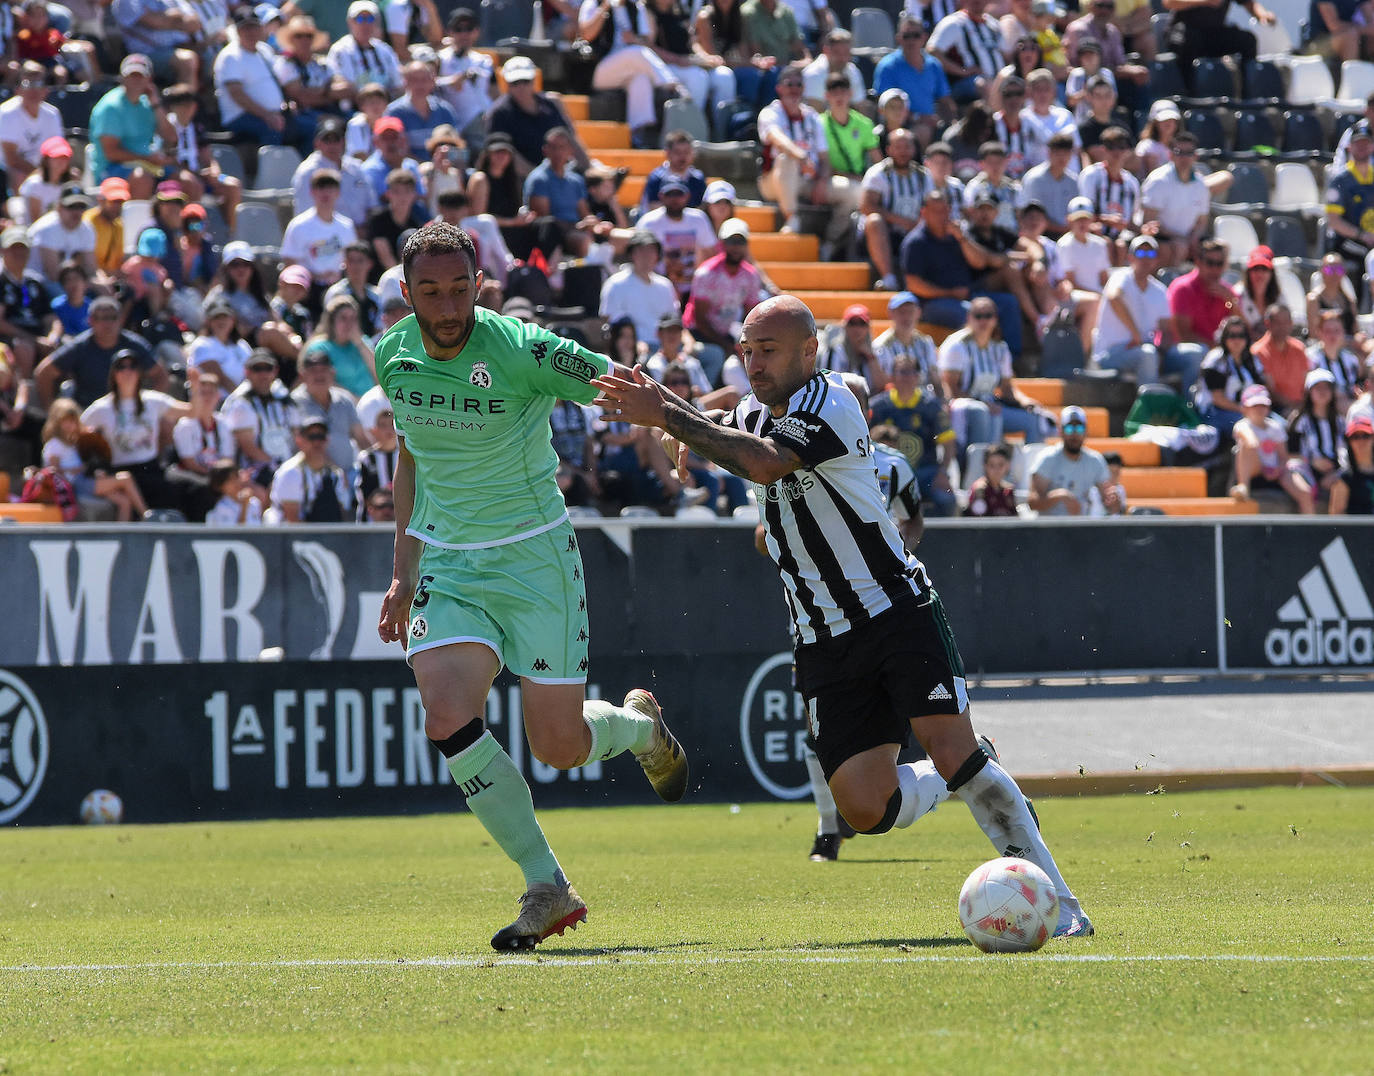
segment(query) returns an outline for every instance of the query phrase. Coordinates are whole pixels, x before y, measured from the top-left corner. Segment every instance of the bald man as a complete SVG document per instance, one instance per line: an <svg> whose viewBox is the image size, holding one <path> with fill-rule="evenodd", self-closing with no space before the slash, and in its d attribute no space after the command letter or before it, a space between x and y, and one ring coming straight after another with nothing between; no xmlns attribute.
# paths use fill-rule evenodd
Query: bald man
<svg viewBox="0 0 1374 1076"><path fill-rule="evenodd" d="M653 381L638 366L627 379L611 373L592 381L602 392L597 402L623 421L666 431L679 451L690 449L754 483L764 523L766 552L779 568L793 622L797 686L807 704L810 740L841 815L859 832L873 835L908 826L952 794L963 800L999 854L1030 859L1052 878L1061 902L1055 937L1084 937L1094 931L1040 835L1037 821L1014 779L980 746L972 728L963 666L939 597L919 559L905 549L880 488L863 410L838 374L816 370L817 340L813 315L800 300L783 294L754 307L744 322L740 348L752 390L732 412L702 413ZM930 759L898 766L898 750L911 732Z"/></svg>

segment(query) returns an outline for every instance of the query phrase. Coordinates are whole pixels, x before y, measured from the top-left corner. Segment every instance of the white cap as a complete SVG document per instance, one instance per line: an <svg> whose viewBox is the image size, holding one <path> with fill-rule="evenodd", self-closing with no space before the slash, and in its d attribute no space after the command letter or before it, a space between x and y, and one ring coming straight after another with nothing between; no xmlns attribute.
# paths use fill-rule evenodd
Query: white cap
<svg viewBox="0 0 1374 1076"><path fill-rule="evenodd" d="M394 411L392 405L385 391L381 386L377 385L372 387L360 397L356 406L356 410L359 422L364 430L370 430L375 427L381 414Z"/></svg>
<svg viewBox="0 0 1374 1076"><path fill-rule="evenodd" d="M737 194L733 185L727 181L721 180L714 180L707 185L702 200L704 205L722 201L736 202Z"/></svg>
<svg viewBox="0 0 1374 1076"><path fill-rule="evenodd" d="M375 17L380 18L380 10L377 4L371 0L354 0L349 6L347 12L347 18L352 19L361 14L370 13Z"/></svg>
<svg viewBox="0 0 1374 1076"><path fill-rule="evenodd" d="M1176 104L1172 100L1162 99L1153 103L1149 112L1149 119L1154 121L1165 120L1181 120L1181 114Z"/></svg>
<svg viewBox="0 0 1374 1076"><path fill-rule="evenodd" d="M1129 249L1132 254L1143 249L1158 250L1158 243L1154 236L1146 234L1138 235L1138 236L1131 241Z"/></svg>
<svg viewBox="0 0 1374 1076"><path fill-rule="evenodd" d="M1309 390L1319 383L1326 383L1334 385L1335 381L1335 377L1332 371L1322 368L1316 368L1308 371L1305 377L1305 390Z"/></svg>
<svg viewBox="0 0 1374 1076"><path fill-rule="evenodd" d="M507 84L523 81L533 81L536 76L536 66L530 58L522 56L515 56L505 62L501 70L502 75Z"/></svg>
<svg viewBox="0 0 1374 1076"><path fill-rule="evenodd" d="M1067 219L1071 220L1079 216L1094 217L1093 205L1090 199L1086 197L1080 196L1071 199L1068 204L1067 213Z"/></svg>
<svg viewBox="0 0 1374 1076"><path fill-rule="evenodd" d="M885 107L893 101L900 100L905 104L909 105L910 98L906 92L896 87L892 87L884 91L879 98L879 104L880 108Z"/></svg>
<svg viewBox="0 0 1374 1076"><path fill-rule="evenodd" d="M222 249L221 262L226 265L236 260L244 260L251 263L255 260L251 245L244 241L231 241Z"/></svg>
<svg viewBox="0 0 1374 1076"><path fill-rule="evenodd" d="M738 218L732 217L723 222L719 230L718 237L722 241L737 237L749 240L750 230L746 222Z"/></svg>

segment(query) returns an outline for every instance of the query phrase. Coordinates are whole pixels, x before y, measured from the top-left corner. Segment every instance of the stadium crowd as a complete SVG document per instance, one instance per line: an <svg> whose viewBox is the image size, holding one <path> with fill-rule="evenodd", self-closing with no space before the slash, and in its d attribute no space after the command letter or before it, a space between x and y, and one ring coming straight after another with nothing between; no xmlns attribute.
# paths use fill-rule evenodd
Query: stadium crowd
<svg viewBox="0 0 1374 1076"><path fill-rule="evenodd" d="M1116 460L1092 450L1083 408L1046 409L1015 382L1070 355L1082 369L1141 386L1125 428L1181 463L1221 463L1237 500L1268 488L1299 512L1374 513L1374 334L1363 328L1374 245L1374 95L1362 115L1345 115L1313 211L1318 235L1277 252L1213 207L1238 208L1240 171L1204 80L1236 64L1249 87L1265 71L1254 33L1226 18L1229 1L1164 0L1157 26L1142 0L1098 0L1071 12L1051 0L906 0L886 42L855 44L858 16L805 0L536 0L536 24L596 94L620 94L634 147L664 151L630 211L617 196L626 171L600 162L527 49L486 39L480 14L427 0L297 0L230 7L225 0L30 0L0 7L4 216L0 237L0 442L18 495L106 518L254 524L389 519L398 438L372 360L378 338L409 311L399 283L404 240L435 218L471 233L485 277L481 305L548 324L654 376L704 407L732 407L749 388L735 345L744 314L778 288L752 250L746 194L776 210L782 233L818 235L821 262L867 262L875 299L853 302L822 334L823 365L864 378L874 440L897 446L916 474L928 515L1111 514L1130 510ZM570 402L551 416L567 503L587 513L753 514L745 483L701 459L680 477L653 436ZM1309 50L1338 62L1370 51L1369 28L1340 21L1341 5L1315 4ZM709 179L695 161L709 131L711 153L745 157L735 183ZM1239 6L1262 27L1274 16L1254 0ZM1284 95L1251 110L1266 123Z"/></svg>

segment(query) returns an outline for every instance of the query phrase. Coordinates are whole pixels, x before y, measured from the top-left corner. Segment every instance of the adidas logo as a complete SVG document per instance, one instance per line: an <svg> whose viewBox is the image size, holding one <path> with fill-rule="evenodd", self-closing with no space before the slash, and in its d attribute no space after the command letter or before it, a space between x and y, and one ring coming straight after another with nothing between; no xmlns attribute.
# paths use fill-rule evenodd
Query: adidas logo
<svg viewBox="0 0 1374 1076"><path fill-rule="evenodd" d="M1294 627L1275 627L1266 635L1264 646L1266 659L1275 666L1374 665L1374 608L1342 538L1337 538L1321 551L1320 563L1299 579L1298 592L1277 610L1278 621ZM1351 627L1351 621L1364 622L1364 626Z"/></svg>
<svg viewBox="0 0 1374 1076"><path fill-rule="evenodd" d="M928 701L949 701L953 697L946 687L941 682L928 694Z"/></svg>

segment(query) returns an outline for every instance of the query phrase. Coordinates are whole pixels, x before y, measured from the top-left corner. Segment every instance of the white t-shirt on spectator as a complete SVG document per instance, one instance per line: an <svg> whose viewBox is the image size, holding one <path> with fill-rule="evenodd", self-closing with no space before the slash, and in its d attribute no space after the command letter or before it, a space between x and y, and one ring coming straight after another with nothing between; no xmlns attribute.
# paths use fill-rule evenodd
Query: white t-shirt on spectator
<svg viewBox="0 0 1374 1076"><path fill-rule="evenodd" d="M380 83L394 95L401 91L402 85L399 60L392 46L379 38L372 40L365 51L351 34L332 44L328 51L326 63L332 74L339 75L357 87L372 82Z"/></svg>
<svg viewBox="0 0 1374 1076"><path fill-rule="evenodd" d="M40 147L47 138L64 135L64 128L60 112L55 106L47 102L41 104L35 118L23 106L22 95L16 94L0 105L0 142L15 144L21 157L36 164L40 163Z"/></svg>
<svg viewBox="0 0 1374 1076"><path fill-rule="evenodd" d="M42 261L40 253L42 249L58 251L60 262L79 254L95 254L96 237L93 225L84 219L73 229L69 230L63 227L56 209L40 217L29 229L29 235L32 246L29 267L36 272L42 273Z"/></svg>
<svg viewBox="0 0 1374 1076"><path fill-rule="evenodd" d="M1020 116L1022 125L1028 132L1024 154L1025 165L1027 169L1048 161L1049 153L1047 142L1054 134L1065 133L1072 135L1075 150L1081 149L1081 138L1072 113L1058 105L1051 105L1048 115L1040 116L1028 105L1022 109ZM1065 170L1076 178L1080 170L1079 154L1075 152Z"/></svg>
<svg viewBox="0 0 1374 1076"><path fill-rule="evenodd" d="M245 371L244 367L251 350L247 342L242 340L223 343L213 336L197 336L187 351L187 364L194 369L199 369L201 365L208 361L216 362L227 379L236 386L243 381Z"/></svg>
<svg viewBox="0 0 1374 1076"><path fill-rule="evenodd" d="M651 273L647 282L638 277L629 266L618 271L606 280L602 287L599 312L609 323L627 317L633 320L639 341L651 343L657 339L658 325L663 316L680 314L677 293L671 281L656 273Z"/></svg>
<svg viewBox="0 0 1374 1076"><path fill-rule="evenodd" d="M805 98L813 100L825 100L825 84L830 74L829 58L822 53L803 69L804 86L803 93ZM862 74L854 62L850 61L842 72L848 77L854 101L862 101L867 93ZM794 13L798 9L794 4ZM802 0L803 7L806 0Z"/></svg>
<svg viewBox="0 0 1374 1076"><path fill-rule="evenodd" d="M661 206L640 216L637 226L653 233L662 245L665 261L670 254L676 254L680 259L684 276L683 288L689 287L691 276L697 264L696 258L698 249L706 248L714 250L718 241L709 217L701 209L685 208L680 220L670 218L665 207Z"/></svg>
<svg viewBox="0 0 1374 1076"><path fill-rule="evenodd" d="M206 515L205 524L216 526L240 526L240 507L238 501L224 495ZM263 512L261 504L255 497L248 502L248 508L241 525L254 526L261 525L263 521Z"/></svg>
<svg viewBox="0 0 1374 1076"><path fill-rule="evenodd" d="M281 88L272 70L273 54L267 43L259 43L255 51L249 51L237 43L231 43L220 51L214 62L214 84L222 122L227 125L244 114L245 110L236 103L226 88L229 82L240 82L242 91L253 101L269 112L279 112L284 100Z"/></svg>
<svg viewBox="0 0 1374 1076"><path fill-rule="evenodd" d="M1089 233L1085 241L1080 243L1070 231L1057 241L1063 273L1072 279L1077 289L1101 293L1106 277L1111 271L1110 244L1101 236Z"/></svg>
<svg viewBox="0 0 1374 1076"><path fill-rule="evenodd" d="M991 399L1004 379L1013 377L1012 360L1008 345L1003 341L994 339L985 347L978 346L971 332L966 328L954 332L940 346L938 354L938 367L941 372L951 371L960 374L960 387L971 397L982 400Z"/></svg>
<svg viewBox="0 0 1374 1076"><path fill-rule="evenodd" d="M337 213L327 222L321 219L314 207L293 218L285 230L280 251L282 257L303 265L318 279L335 279L343 273L343 251L346 246L356 241L357 233L353 222Z"/></svg>
<svg viewBox="0 0 1374 1076"><path fill-rule="evenodd" d="M1103 353L1116 346L1128 344L1130 340L1130 331L1117 315L1107 298L1117 293L1128 309L1143 343L1152 343L1160 323L1171 316L1166 287L1154 277L1147 278L1144 288L1137 286L1133 270L1126 266L1114 271L1109 279L1099 306L1097 323L1093 336L1093 354Z"/></svg>
<svg viewBox="0 0 1374 1076"><path fill-rule="evenodd" d="M460 57L454 55L453 47L446 47L439 52L441 77L464 75L470 71L476 73L473 79L460 79L454 85L442 87L438 91L457 116L460 130L488 111L493 103L488 92L493 76L493 63L488 55L470 50Z"/></svg>
<svg viewBox="0 0 1374 1076"><path fill-rule="evenodd" d="M1190 234L1199 217L1210 214L1210 193L1200 174L1195 170L1187 182L1181 180L1174 164L1169 163L1151 172L1142 186L1141 201L1143 208L1158 211L1161 229L1169 236L1184 237Z"/></svg>
<svg viewBox="0 0 1374 1076"><path fill-rule="evenodd" d="M270 498L273 506L280 510L283 503L292 502L299 504L303 514L314 500L326 475L333 475L335 483L335 491L345 519L350 519L353 501L351 488L343 471L336 467L327 467L321 471L313 471L307 466L304 456L298 453L284 463L275 473L270 490Z"/></svg>
<svg viewBox="0 0 1374 1076"><path fill-rule="evenodd" d="M246 383L235 390L221 406L231 431L250 430L256 443L277 464L290 457L296 451L292 427L297 415L296 405L278 381L273 387L271 399L265 400L248 393Z"/></svg>
<svg viewBox="0 0 1374 1076"><path fill-rule="evenodd" d="M65 442L55 437L45 442L42 447L41 456L43 466L57 468L70 480L84 473L85 465L76 446Z"/></svg>
<svg viewBox="0 0 1374 1076"><path fill-rule="evenodd" d="M145 463L156 459L159 449L160 421L167 411L178 404L173 398L161 392L144 389L141 393L142 413L137 413L134 400L121 400L117 406L112 393L95 400L82 414L82 425L97 428L105 437L111 448L111 465L117 468Z"/></svg>
<svg viewBox="0 0 1374 1076"><path fill-rule="evenodd" d="M233 430L227 416L222 412L214 412L213 417L214 430L206 430L195 416L185 416L179 419L173 429L172 440L178 460L189 458L208 468L222 459L235 460L238 452Z"/></svg>
<svg viewBox="0 0 1374 1076"><path fill-rule="evenodd" d="M781 102L776 100L760 111L757 123L760 143L767 144L769 132L779 130L800 147L807 150L813 162L818 164L828 157L828 146L821 118L815 110L804 103L800 104L800 116L794 119L787 114Z"/></svg>
<svg viewBox="0 0 1374 1076"><path fill-rule="evenodd" d="M1288 453L1287 446L1288 440L1287 425L1271 412L1260 425L1256 426L1247 418L1242 418L1236 425L1234 434L1248 433L1256 439L1258 450L1263 477L1276 480L1283 472Z"/></svg>

